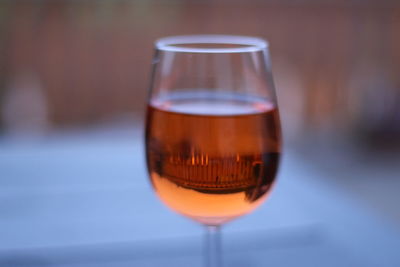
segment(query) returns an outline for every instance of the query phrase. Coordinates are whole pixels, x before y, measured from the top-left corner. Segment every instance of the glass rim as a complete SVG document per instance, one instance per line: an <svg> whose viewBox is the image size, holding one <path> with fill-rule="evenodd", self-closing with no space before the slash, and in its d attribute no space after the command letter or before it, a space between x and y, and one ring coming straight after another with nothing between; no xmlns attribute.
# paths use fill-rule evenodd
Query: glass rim
<svg viewBox="0 0 400 267"><path fill-rule="evenodd" d="M235 53L256 52L265 50L268 46L268 41L258 37L235 35L206 34L208 35L181 35L164 37L155 41L155 49L163 51L179 52L198 53ZM199 47L203 44L212 45L230 45L233 47ZM187 46L190 45L195 45L197 44L200 46Z"/></svg>

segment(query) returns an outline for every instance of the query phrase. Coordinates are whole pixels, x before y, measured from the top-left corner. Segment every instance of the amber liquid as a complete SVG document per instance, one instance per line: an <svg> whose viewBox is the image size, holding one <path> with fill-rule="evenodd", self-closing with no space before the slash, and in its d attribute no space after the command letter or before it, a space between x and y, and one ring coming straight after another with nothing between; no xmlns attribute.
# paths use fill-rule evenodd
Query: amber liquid
<svg viewBox="0 0 400 267"><path fill-rule="evenodd" d="M151 102L148 108L147 118L146 139L147 164L153 186L161 199L165 204L174 210L204 224L215 225L221 224L251 211L261 204L268 194L274 181L279 161L280 149L280 128L277 110L272 103L258 100L208 99L186 97Z"/></svg>

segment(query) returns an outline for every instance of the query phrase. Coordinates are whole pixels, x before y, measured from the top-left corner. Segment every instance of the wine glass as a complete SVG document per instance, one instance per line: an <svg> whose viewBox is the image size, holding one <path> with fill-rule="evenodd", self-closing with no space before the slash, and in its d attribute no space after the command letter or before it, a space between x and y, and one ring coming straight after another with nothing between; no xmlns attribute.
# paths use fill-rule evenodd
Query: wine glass
<svg viewBox="0 0 400 267"><path fill-rule="evenodd" d="M220 245L220 226L255 209L267 198L274 182L279 162L281 146L281 138L279 116L270 66L267 42L263 39L252 37L224 35L193 35L165 37L156 41L146 119L146 154L148 170L151 182L159 198L171 209L206 226L207 230L206 247L206 266L221 266Z"/></svg>

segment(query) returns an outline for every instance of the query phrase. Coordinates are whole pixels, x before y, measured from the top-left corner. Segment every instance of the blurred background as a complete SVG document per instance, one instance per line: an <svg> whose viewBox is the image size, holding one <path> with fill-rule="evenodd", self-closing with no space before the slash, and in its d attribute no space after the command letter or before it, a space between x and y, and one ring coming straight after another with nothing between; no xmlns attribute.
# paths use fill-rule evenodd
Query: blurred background
<svg viewBox="0 0 400 267"><path fill-rule="evenodd" d="M395 0L297 0L176 0L20 1L2 0L0 4L0 266L160 266L167 262L174 266L201 265L200 227L170 212L159 203L148 185L142 154L142 130L153 43L159 37L184 34L228 34L260 36L269 40L275 79L285 138L285 157L276 189L271 201L254 214L233 223L226 230L226 261L232 266L400 266L400 259L395 249L400 243L400 83L400 2Z"/></svg>

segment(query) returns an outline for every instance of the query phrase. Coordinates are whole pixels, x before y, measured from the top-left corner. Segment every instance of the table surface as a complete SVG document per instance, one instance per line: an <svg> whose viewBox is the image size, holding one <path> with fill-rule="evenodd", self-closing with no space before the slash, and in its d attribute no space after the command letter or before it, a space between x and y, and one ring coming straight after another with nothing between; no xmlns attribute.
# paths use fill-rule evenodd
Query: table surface
<svg viewBox="0 0 400 267"><path fill-rule="evenodd" d="M145 168L141 132L133 129L124 129L120 131L83 131L55 134L42 140L28 141L2 139L0 146L0 266L166 266L201 266L203 228L195 223L172 212L161 203L153 192L148 181ZM386 220L358 201L355 197L327 179L320 179L327 174L304 162L303 156L289 150L284 153L283 162L275 188L269 200L253 213L228 224L223 229L224 260L227 266L400 266L400 232L397 226Z"/></svg>

